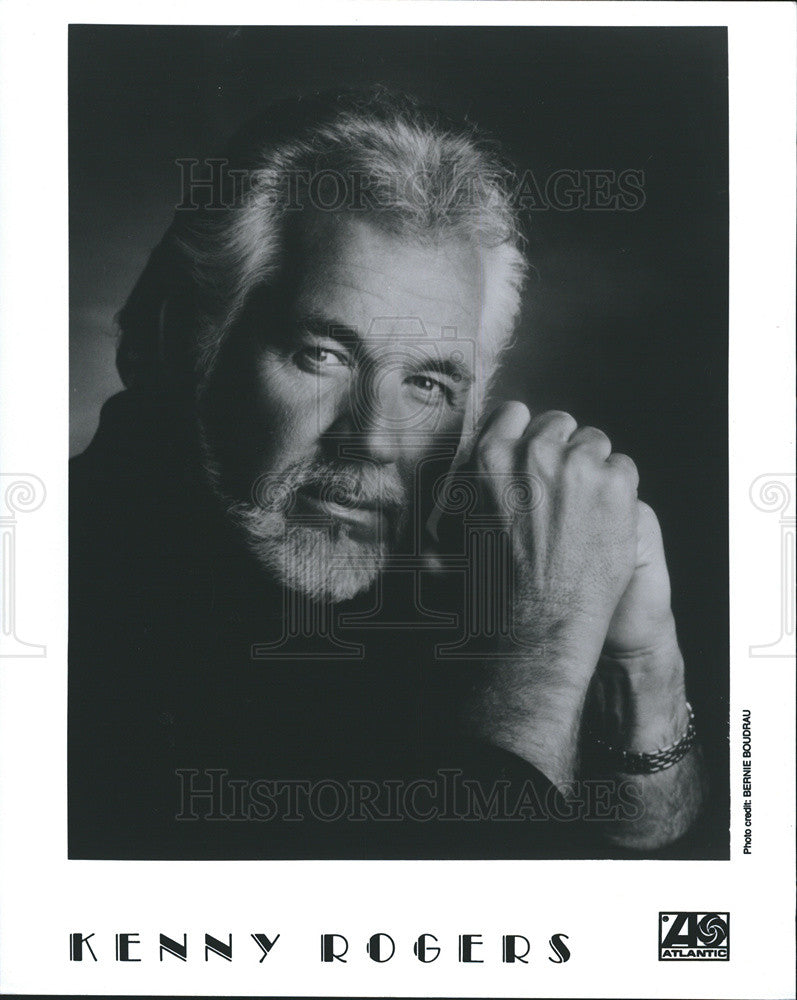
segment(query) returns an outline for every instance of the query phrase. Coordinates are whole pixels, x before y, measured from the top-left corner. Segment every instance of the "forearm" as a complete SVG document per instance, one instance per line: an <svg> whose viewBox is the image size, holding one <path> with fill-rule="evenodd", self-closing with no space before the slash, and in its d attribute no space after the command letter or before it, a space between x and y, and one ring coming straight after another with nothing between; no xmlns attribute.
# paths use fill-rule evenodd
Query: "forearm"
<svg viewBox="0 0 797 1000"><path fill-rule="evenodd" d="M616 810L617 819L601 818L591 826L605 842L631 850L649 851L665 846L684 835L698 817L707 789L701 750L695 745L674 765L648 774L629 774L606 766L595 752L594 736L616 748L649 755L678 741L687 729L689 718L684 686L684 669L673 626L656 648L624 657L601 656L591 684L585 664L562 663L562 653L553 650L485 663L470 693L466 714L467 732L530 763L562 791L565 798L580 794L579 777L611 782L616 791L615 799L631 807Z"/></svg>
<svg viewBox="0 0 797 1000"><path fill-rule="evenodd" d="M533 625L525 629L518 628L513 640L496 650L496 656L483 663L466 701L465 724L468 732L527 761L558 787L565 788L578 777L580 736L584 711L605 628L590 628L587 623L577 621L538 630Z"/></svg>
<svg viewBox="0 0 797 1000"><path fill-rule="evenodd" d="M604 841L615 846L635 851L652 851L669 845L687 833L700 813L706 793L705 771L700 746L695 746L680 762L665 770L646 775L615 773L608 776L619 787L623 787L625 800L632 794L636 808L632 818L620 818L602 821L595 825Z"/></svg>
<svg viewBox="0 0 797 1000"><path fill-rule="evenodd" d="M670 585L660 527L653 509L638 499L639 473L626 455L612 453L610 440L595 427L578 427L573 417L557 410L531 417L525 405L511 401L490 415L476 444L472 458L481 483L477 492L490 519L508 528L514 578L514 637L523 640L484 665L481 678L470 693L468 731L532 764L567 796L574 779L586 775L580 764L580 741L592 678L596 671L602 696L597 720L605 741L618 748L650 755L679 739L688 722L681 661L670 606ZM701 806L703 783L699 753L692 752L660 772L643 774L636 782L641 808L638 820L605 826L609 840L646 850L670 842L687 829ZM513 502L507 479L525 481L535 502L523 505ZM594 777L613 777L608 771ZM613 779L627 781L621 772Z"/></svg>
<svg viewBox="0 0 797 1000"><path fill-rule="evenodd" d="M560 676L557 683L551 683L550 675L558 670L549 663L526 657L512 660L489 663L484 666L466 704L465 727L467 733L514 754L534 766L555 785L563 786L573 781L577 773L579 736L588 684L563 684Z"/></svg>

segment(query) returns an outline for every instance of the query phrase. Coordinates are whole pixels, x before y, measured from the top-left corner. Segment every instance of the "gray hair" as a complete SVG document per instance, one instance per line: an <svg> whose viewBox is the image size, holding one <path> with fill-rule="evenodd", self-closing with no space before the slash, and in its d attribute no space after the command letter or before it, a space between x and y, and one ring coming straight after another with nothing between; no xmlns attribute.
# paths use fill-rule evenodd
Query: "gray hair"
<svg viewBox="0 0 797 1000"><path fill-rule="evenodd" d="M118 317L121 333L116 363L126 386L148 386L176 373L201 388L212 374L219 352L254 289L276 282L283 260L287 218L291 213L308 207L308 200L323 211L367 211L371 220L388 231L423 243L457 238L479 247L484 278L483 345L488 368L508 343L517 320L526 267L518 218L512 202L513 172L494 145L470 124L456 121L409 98L377 89L364 94L333 94L281 102L239 132L228 151L224 203L179 210Z"/></svg>

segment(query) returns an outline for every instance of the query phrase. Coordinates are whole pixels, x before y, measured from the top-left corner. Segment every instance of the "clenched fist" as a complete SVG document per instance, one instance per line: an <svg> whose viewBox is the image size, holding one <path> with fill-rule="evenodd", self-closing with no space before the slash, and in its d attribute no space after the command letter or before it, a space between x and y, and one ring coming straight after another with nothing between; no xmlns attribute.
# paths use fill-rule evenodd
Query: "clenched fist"
<svg viewBox="0 0 797 1000"><path fill-rule="evenodd" d="M576 766L579 731L587 693L599 660L633 671L641 663L645 703L633 707L635 719L650 719L651 746L645 746L647 736L637 728L633 740L638 749L655 749L668 725L680 725L683 702L682 668L670 607L670 587L658 523L651 509L637 500L638 472L630 457L613 453L608 436L593 427L580 427L566 412L550 411L532 418L523 403L509 401L497 409L486 422L468 466L476 474L482 511L500 518L510 530L513 567L513 619L516 653L486 665L483 685L473 702L470 721L484 736L532 761L555 781L569 781ZM515 504L512 483L525 487L530 503ZM649 679L660 666L667 682L658 686Z"/></svg>
<svg viewBox="0 0 797 1000"><path fill-rule="evenodd" d="M615 611L634 574L637 558L638 505L636 495L638 476L634 463L626 456L612 453L607 435L592 427L578 428L575 420L566 413L551 410L532 419L523 403L508 402L495 411L486 424L475 449L474 460L485 506L504 516L511 525L515 580L515 627L522 639L556 644L568 657L573 668L591 676ZM512 480L527 484L532 501L526 509L514 510L506 486Z"/></svg>

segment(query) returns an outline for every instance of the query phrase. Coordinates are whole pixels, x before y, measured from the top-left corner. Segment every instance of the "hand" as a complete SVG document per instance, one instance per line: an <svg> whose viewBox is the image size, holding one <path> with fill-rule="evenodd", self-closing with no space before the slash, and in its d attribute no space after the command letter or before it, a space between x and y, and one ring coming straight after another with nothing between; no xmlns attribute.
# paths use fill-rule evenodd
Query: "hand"
<svg viewBox="0 0 797 1000"><path fill-rule="evenodd" d="M612 454L610 441L601 431L590 427L578 428L575 420L566 413L551 410L532 419L523 403L509 402L496 409L487 422L475 447L474 460L485 508L502 516L511 525L517 600L514 608L516 632L523 641L557 647L564 655L571 672L587 683L592 674L618 603L628 588L637 564L639 507L636 497L638 478L634 463L624 455ZM512 492L506 488L513 482L528 486L531 503L513 507ZM627 606L631 617L640 601L634 590ZM618 638L629 627L627 618L617 621Z"/></svg>
<svg viewBox="0 0 797 1000"><path fill-rule="evenodd" d="M564 790L576 774L582 716L591 680L611 743L647 753L671 742L684 729L686 706L683 685L683 667L670 608L670 589L659 525L651 509L637 500L638 473L629 457L613 454L608 437L592 427L579 428L571 416L554 410L531 419L527 407L513 401L493 412L477 443L473 459L486 513L496 513L510 526L517 591L515 623L525 648L509 661L486 662L482 686L474 690L468 721L482 736L531 762ZM643 823L607 833L620 843L643 848L668 842L686 829L699 810L702 792L699 758L693 755L684 764L641 781L646 809ZM511 482L529 485L533 500L524 510L511 503ZM674 798L686 805L672 809Z"/></svg>
<svg viewBox="0 0 797 1000"><path fill-rule="evenodd" d="M637 557L637 471L631 459L613 454L607 436L594 428L579 428L571 416L554 410L531 419L527 407L513 401L498 408L485 425L469 463L480 485L483 513L496 515L510 527L515 586L514 639L503 658L486 659L481 684L475 686L466 716L468 726L486 738L530 761L558 785L574 777L581 719L588 688L616 608L631 579ZM526 486L532 501L526 505L513 503L514 485Z"/></svg>

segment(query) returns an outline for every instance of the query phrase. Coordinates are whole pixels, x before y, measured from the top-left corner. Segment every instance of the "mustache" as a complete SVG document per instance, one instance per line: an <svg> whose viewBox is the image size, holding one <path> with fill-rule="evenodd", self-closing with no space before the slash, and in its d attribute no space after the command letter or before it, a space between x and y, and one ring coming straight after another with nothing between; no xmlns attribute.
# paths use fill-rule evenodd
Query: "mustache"
<svg viewBox="0 0 797 1000"><path fill-rule="evenodd" d="M400 510L406 507L409 499L407 490L395 473L369 464L335 463L315 460L311 462L297 462L276 473L264 474L257 479L252 489L252 503L262 510L284 513L289 511L299 493L308 494L323 501L351 507L373 507L387 512Z"/></svg>

